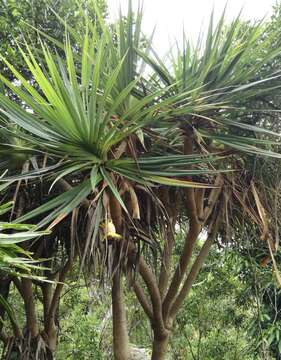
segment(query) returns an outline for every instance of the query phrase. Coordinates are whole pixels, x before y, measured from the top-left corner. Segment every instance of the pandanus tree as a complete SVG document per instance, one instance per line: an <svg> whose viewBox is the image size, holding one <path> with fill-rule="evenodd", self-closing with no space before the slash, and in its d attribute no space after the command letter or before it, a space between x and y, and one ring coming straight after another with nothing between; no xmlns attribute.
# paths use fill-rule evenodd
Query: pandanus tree
<svg viewBox="0 0 281 360"><path fill-rule="evenodd" d="M37 257L50 258L61 251L62 259L55 270L46 272L46 276L60 281L56 286L41 284L44 310L44 330L39 329L31 300L26 310L27 324L26 336L34 340L33 354L29 349L29 359L36 358L41 341L50 351L40 353L43 358L52 358L57 342L56 311L66 274L71 268L76 258L80 258L81 270L95 273L98 277L110 280L112 285L113 332L114 357L120 360L129 359L130 353L122 288L122 278L126 277L150 322L154 336L152 359L165 359L174 321L215 239L232 239L231 230L237 226L234 221L242 209L262 232L262 237L268 240L271 254L275 251L269 229L265 225L266 207L262 205L253 173L245 167L246 160L254 156L269 156L278 159L279 134L253 123L247 104L259 97L274 95L279 87L279 73L272 74L264 70L266 64L280 54L280 49L269 47L274 37L259 41L267 27L260 22L245 30L238 17L230 26L225 26L224 15L215 28L211 19L207 36L199 40L194 48L184 38L182 51L171 51L171 58L166 65L152 49L151 40L145 38L141 31L141 8L134 17L130 1L127 19L121 16L116 26L108 26L96 8L98 24L92 24L86 17L84 35L77 32L67 23L64 44L41 32L41 45L38 49L26 43L18 47L33 81L28 81L3 55L1 60L19 82L12 82L0 75L3 85L15 94L17 102L0 93L1 129L3 162L2 167L9 170L1 180L17 190L17 198L21 205L17 221L36 221L38 229L47 226L53 234L29 246ZM175 234L179 226L186 229L185 239L174 273L172 264L175 247ZM191 265L193 250L199 238L206 237L198 255ZM54 42L59 51L54 51L44 43L44 38ZM28 284L28 298L32 299L32 280ZM7 161L9 156L16 157L18 162ZM17 282L20 293L23 285ZM261 71L263 79L256 78Z"/></svg>

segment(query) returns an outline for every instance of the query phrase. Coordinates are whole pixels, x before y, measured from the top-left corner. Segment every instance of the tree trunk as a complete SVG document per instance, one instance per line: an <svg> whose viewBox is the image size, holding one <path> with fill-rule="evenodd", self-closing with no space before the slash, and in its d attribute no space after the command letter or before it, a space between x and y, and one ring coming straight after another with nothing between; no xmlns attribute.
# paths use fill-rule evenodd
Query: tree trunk
<svg viewBox="0 0 281 360"><path fill-rule="evenodd" d="M123 301L123 297L121 285L121 280L120 275L117 270L113 278L112 291L112 301L113 323L113 340L114 360L129 360L129 341L128 337L126 317L125 306Z"/></svg>
<svg viewBox="0 0 281 360"><path fill-rule="evenodd" d="M151 360L166 360L167 352L168 348L169 336L165 336L160 338L154 337L153 346L153 348Z"/></svg>
<svg viewBox="0 0 281 360"><path fill-rule="evenodd" d="M39 334L39 329L37 321L37 319L35 307L34 295L33 291L32 280L31 279L23 278L22 281L23 300L24 300L26 319L26 324L28 335L29 336L33 339L33 338L37 338Z"/></svg>

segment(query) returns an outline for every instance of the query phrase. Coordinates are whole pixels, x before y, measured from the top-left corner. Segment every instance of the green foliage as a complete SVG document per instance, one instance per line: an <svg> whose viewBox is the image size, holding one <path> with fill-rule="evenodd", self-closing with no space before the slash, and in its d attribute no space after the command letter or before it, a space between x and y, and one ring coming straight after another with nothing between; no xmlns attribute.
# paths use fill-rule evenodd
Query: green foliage
<svg viewBox="0 0 281 360"><path fill-rule="evenodd" d="M89 298L89 293L82 281L80 281L78 286L76 282L72 284L73 288L66 289L65 295L63 295L60 307L60 322L61 332L60 343L57 354L57 358L60 360L67 359L77 359L81 360L88 359L102 359L103 350L102 347L102 337L104 336L102 326L103 322L103 318L108 310L105 303L99 300L95 297ZM110 339L110 334L107 333Z"/></svg>
<svg viewBox="0 0 281 360"><path fill-rule="evenodd" d="M175 359L195 360L199 359L214 360L218 358L226 360L245 359L249 360L255 358L251 354L251 348L249 348L246 332L248 326L252 315L242 304L239 304L239 298L244 289L243 285L234 269L236 264L231 257L227 255L223 255L215 249L211 253L205 265L199 275L192 289L190 296L186 302L180 313L177 321L175 342L179 348L172 347ZM230 250L230 252L235 252L235 250Z"/></svg>
<svg viewBox="0 0 281 360"><path fill-rule="evenodd" d="M252 306L254 311L248 329L248 333L251 338L251 344L254 354L263 358L272 356L275 359L280 359L280 350L281 346L280 337L280 330L281 318L279 313L281 297L281 293L271 268L270 263L266 266L262 265L262 260L264 256L259 248L252 248L247 252L239 251L240 263L240 267L237 273L244 283L244 290L241 295L241 299L240 303L248 307ZM278 264L280 264L280 249L275 257Z"/></svg>
<svg viewBox="0 0 281 360"><path fill-rule="evenodd" d="M36 265L36 261L33 260L31 256L32 254L20 247L19 243L32 239L36 239L48 232L42 232L34 231L35 226L25 224L5 222L0 222L0 271L2 271L10 273L14 273L14 275L31 276L31 271L36 269L40 269L40 267ZM10 211L13 207L13 203L8 203L0 205L0 216Z"/></svg>
<svg viewBox="0 0 281 360"><path fill-rule="evenodd" d="M107 6L104 0L85 0L81 1L71 0L23 0L19 1L13 0L8 0L0 2L0 34L1 40L0 49L0 53L9 59L13 59L13 64L28 77L30 75L22 59L22 57L16 46L16 42L22 42L24 37L28 37L30 43L38 44L38 39L36 31L30 29L31 25L39 31L43 31L59 41L63 41L65 34L65 26L57 20L57 14L65 21L71 21L72 26L78 31L82 31L83 25L81 19L83 18L82 14L87 11L89 18L94 20L96 16L94 8L94 3L98 4L101 12L105 17L107 14ZM0 63L1 73L8 77L13 78L12 74L2 61Z"/></svg>

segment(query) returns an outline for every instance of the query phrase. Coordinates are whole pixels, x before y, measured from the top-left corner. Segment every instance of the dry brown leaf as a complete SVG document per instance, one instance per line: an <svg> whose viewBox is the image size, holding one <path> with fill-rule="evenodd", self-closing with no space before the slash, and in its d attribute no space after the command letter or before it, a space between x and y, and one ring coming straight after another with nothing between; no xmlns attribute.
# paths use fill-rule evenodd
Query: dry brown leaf
<svg viewBox="0 0 281 360"><path fill-rule="evenodd" d="M132 217L135 219L140 219L140 211L138 199L134 189L130 184L129 189L129 190L131 201L132 213Z"/></svg>
<svg viewBox="0 0 281 360"><path fill-rule="evenodd" d="M66 213L62 213L64 214L61 214L51 223L47 229L48 230L50 230L63 220L68 214Z"/></svg>
<svg viewBox="0 0 281 360"><path fill-rule="evenodd" d="M263 231L262 232L261 239L264 240L269 237L269 230L267 218L265 210L262 204L258 195L258 193L255 186L253 182L251 182L251 188L255 201L258 211L260 218L262 222Z"/></svg>

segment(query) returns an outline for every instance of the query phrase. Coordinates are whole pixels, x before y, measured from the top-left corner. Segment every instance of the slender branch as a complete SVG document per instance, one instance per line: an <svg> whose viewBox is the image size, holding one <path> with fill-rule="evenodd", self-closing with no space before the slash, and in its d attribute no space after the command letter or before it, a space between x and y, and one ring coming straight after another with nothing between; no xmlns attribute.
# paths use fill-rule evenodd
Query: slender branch
<svg viewBox="0 0 281 360"><path fill-rule="evenodd" d="M202 228L198 221L194 219L190 219L190 224L188 233L187 233L182 253L180 257L178 265L176 269L173 277L171 281L169 289L165 298L163 302L163 313L165 321L167 321L169 316L170 307L176 296L181 283L184 276L192 255L194 245Z"/></svg>
<svg viewBox="0 0 281 360"><path fill-rule="evenodd" d="M195 197L195 193L194 189L189 188L185 190L186 198L187 202L186 203L186 210L189 217L192 221L194 221L198 222L197 206Z"/></svg>
<svg viewBox="0 0 281 360"><path fill-rule="evenodd" d="M165 332L164 319L163 321L162 310L162 303L160 293L155 275L145 261L143 257L140 257L139 262L139 271L145 283L150 296L152 305L153 313L153 319L157 328L157 331L161 332Z"/></svg>
<svg viewBox="0 0 281 360"><path fill-rule="evenodd" d="M180 258L178 266L176 270L166 297L163 304L164 308L168 308L171 302L176 294L189 262L192 252L193 246L199 233L201 229L199 225L198 217L197 208L194 189L190 188L185 190L186 198L186 207L187 213L189 217L189 230L186 237L183 252ZM192 132L188 131L184 139L184 154L193 154L193 136Z"/></svg>
<svg viewBox="0 0 281 360"><path fill-rule="evenodd" d="M166 322L168 320L170 311L172 304L175 300L181 284L185 275L188 266L192 255L194 246L199 235L204 225L211 214L215 206L220 194L222 190L223 181L221 175L218 175L215 181L215 188L211 190L208 200L208 203L204 210L204 221L199 221L198 217L194 191L193 189L186 189L187 203L187 210L189 217L189 230L186 237L183 250L179 260L179 263L176 269L173 277L171 281L169 289L163 303L163 314Z"/></svg>
<svg viewBox="0 0 281 360"><path fill-rule="evenodd" d="M170 271L171 267L172 253L174 242L174 234L175 220L173 220L173 223L168 225L167 233L164 246L163 253L163 257L159 278L159 289L161 297L162 300L166 294L168 285Z"/></svg>
<svg viewBox="0 0 281 360"><path fill-rule="evenodd" d="M163 259L162 260L159 278L159 289L162 300L166 294L167 290L170 272L172 257L172 251L174 244L174 231L178 210L174 203L172 205L169 192L166 187L162 192L161 200L164 205L166 210L169 217L169 221L167 225L167 233L164 239Z"/></svg>
<svg viewBox="0 0 281 360"><path fill-rule="evenodd" d="M139 284L135 281L133 284L133 289L138 300L146 314L151 321L153 320L153 313L151 305L148 300L143 290Z"/></svg>
<svg viewBox="0 0 281 360"><path fill-rule="evenodd" d="M184 284L180 292L172 306L170 312L170 316L174 319L180 308L183 302L187 296L203 264L209 253L211 247L218 233L219 227L221 220L221 216L217 215L215 222L213 226L208 235L207 239L201 249L193 265L189 274L186 279Z"/></svg>
<svg viewBox="0 0 281 360"><path fill-rule="evenodd" d="M199 221L202 222L204 221L204 204L205 190L204 188L200 188L195 190L195 201L197 210L198 218Z"/></svg>
<svg viewBox="0 0 281 360"><path fill-rule="evenodd" d="M146 286L151 300L153 317L153 323L156 331L162 334L166 332L166 331L162 314L162 302L158 285L155 275L150 268L142 256L140 256L138 265L139 269L139 273L141 276ZM135 258L134 254L136 251L136 247L132 242L128 242L127 247L127 254L129 260Z"/></svg>

